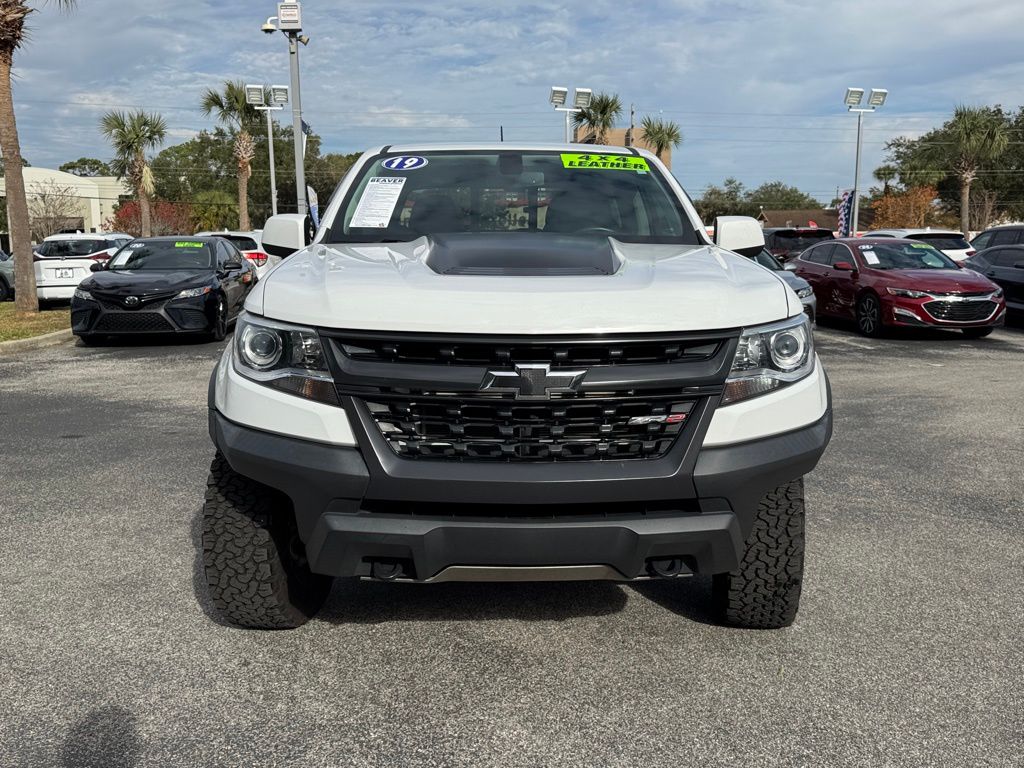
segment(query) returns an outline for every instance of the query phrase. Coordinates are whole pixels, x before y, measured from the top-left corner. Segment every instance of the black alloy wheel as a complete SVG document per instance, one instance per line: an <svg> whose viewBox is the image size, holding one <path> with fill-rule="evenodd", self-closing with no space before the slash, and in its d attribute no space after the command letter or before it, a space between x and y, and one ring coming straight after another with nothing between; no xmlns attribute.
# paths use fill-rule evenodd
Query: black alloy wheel
<svg viewBox="0 0 1024 768"><path fill-rule="evenodd" d="M223 341L226 337L228 329L228 312L226 302L222 294L218 299L217 309L212 331L212 337L214 341Z"/></svg>
<svg viewBox="0 0 1024 768"><path fill-rule="evenodd" d="M858 328L863 335L870 337L876 337L880 335L882 330L881 307L878 298L874 294L868 293L861 297L858 302L856 315Z"/></svg>

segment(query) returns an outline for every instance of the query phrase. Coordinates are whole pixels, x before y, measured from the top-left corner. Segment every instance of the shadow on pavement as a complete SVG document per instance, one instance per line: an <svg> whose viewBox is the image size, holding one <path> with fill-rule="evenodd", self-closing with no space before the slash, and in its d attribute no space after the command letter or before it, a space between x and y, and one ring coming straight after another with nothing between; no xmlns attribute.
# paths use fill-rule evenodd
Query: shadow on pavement
<svg viewBox="0 0 1024 768"><path fill-rule="evenodd" d="M587 616L603 616L620 612L625 607L628 596L622 586L611 582L446 583L429 585L413 584L394 584L338 579L327 603L317 618L334 623L361 623L374 624L395 621L480 621L489 620L558 621Z"/></svg>
<svg viewBox="0 0 1024 768"><path fill-rule="evenodd" d="M142 749L142 743L136 724L136 719L130 711L115 705L106 705L92 711L71 729L64 741L61 750L61 768L132 768L138 764Z"/></svg>
<svg viewBox="0 0 1024 768"><path fill-rule="evenodd" d="M656 580L637 582L630 586L635 592L669 611L694 622L714 626L724 626L717 618L711 608L711 593L712 577L698 576L665 580Z"/></svg>
<svg viewBox="0 0 1024 768"><path fill-rule="evenodd" d="M179 334L167 333L165 334L149 334L125 335L94 341L92 345L87 345L78 338L75 342L75 346L84 349L120 349L146 347L163 347L176 346L195 347L207 345L215 345L224 343L211 340L206 334ZM229 330L229 340L231 337Z"/></svg>

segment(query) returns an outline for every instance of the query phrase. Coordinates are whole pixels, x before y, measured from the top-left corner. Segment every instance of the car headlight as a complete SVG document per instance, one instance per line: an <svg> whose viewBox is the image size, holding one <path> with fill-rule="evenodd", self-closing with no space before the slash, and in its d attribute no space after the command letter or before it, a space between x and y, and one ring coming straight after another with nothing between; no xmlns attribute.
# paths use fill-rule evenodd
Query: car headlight
<svg viewBox="0 0 1024 768"><path fill-rule="evenodd" d="M998 300L1003 298L1004 292L1002 288L998 288L992 295L992 299Z"/></svg>
<svg viewBox="0 0 1024 768"><path fill-rule="evenodd" d="M891 295L914 299L926 298L930 295L926 292L910 289L886 287L887 292Z"/></svg>
<svg viewBox="0 0 1024 768"><path fill-rule="evenodd" d="M73 296L78 299L83 300L92 300L91 293L85 290L76 287Z"/></svg>
<svg viewBox="0 0 1024 768"><path fill-rule="evenodd" d="M813 294L813 288L809 286L797 290L796 294L799 298L803 299L811 297Z"/></svg>
<svg viewBox="0 0 1024 768"><path fill-rule="evenodd" d="M302 397L334 405L340 404L319 336L314 329L263 319L243 313L238 320L234 337L233 354L234 369L242 376L258 383Z"/></svg>
<svg viewBox="0 0 1024 768"><path fill-rule="evenodd" d="M182 291L174 298L177 299L193 298L210 293L212 289L211 286L203 286L203 287L188 289Z"/></svg>
<svg viewBox="0 0 1024 768"><path fill-rule="evenodd" d="M723 405L734 403L773 391L804 378L814 370L815 359L812 332L809 319L805 314L778 323L746 329L740 337L730 373L727 379L722 400Z"/></svg>

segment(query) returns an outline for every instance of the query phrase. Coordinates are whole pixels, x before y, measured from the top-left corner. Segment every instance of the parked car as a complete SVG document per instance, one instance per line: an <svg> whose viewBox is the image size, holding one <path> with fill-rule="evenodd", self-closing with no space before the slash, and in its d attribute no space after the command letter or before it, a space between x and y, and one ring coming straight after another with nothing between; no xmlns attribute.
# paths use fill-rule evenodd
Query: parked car
<svg viewBox="0 0 1024 768"><path fill-rule="evenodd" d="M954 230L928 229L884 229L866 233L863 237L868 238L891 238L908 239L928 243L958 263L962 263L967 258L974 254L975 250L965 237L962 232Z"/></svg>
<svg viewBox="0 0 1024 768"><path fill-rule="evenodd" d="M787 269L765 248L751 258L760 265L774 272L792 288L803 304L804 310L813 323L816 319L816 309L817 301L813 290L809 283L794 272Z"/></svg>
<svg viewBox="0 0 1024 768"><path fill-rule="evenodd" d="M257 281L254 268L231 243L223 239L187 236L138 239L121 248L106 265L95 264L91 275L76 288L71 305L72 332L87 344L111 335L167 333L211 335L215 340L222 340L242 309L245 299Z"/></svg>
<svg viewBox="0 0 1024 768"><path fill-rule="evenodd" d="M1024 224L1009 224L989 228L977 235L971 242L971 246L977 252L996 246L1024 244Z"/></svg>
<svg viewBox="0 0 1024 768"><path fill-rule="evenodd" d="M1008 245L989 248L976 254L966 261L965 265L983 275L1001 287L1004 292L1007 308L1016 312L1024 312L1024 245Z"/></svg>
<svg viewBox="0 0 1024 768"><path fill-rule="evenodd" d="M0 248L0 301L5 301L13 299L15 286L14 273L14 259Z"/></svg>
<svg viewBox="0 0 1024 768"><path fill-rule="evenodd" d="M934 327L961 329L968 338L984 338L1005 321L1006 304L1002 289L986 277L963 267L929 244L910 240L886 238L849 238L816 246L804 252L797 260L796 273L811 283L817 296L819 315L855 320L862 334L878 336L886 326Z"/></svg>
<svg viewBox="0 0 1024 768"><path fill-rule="evenodd" d="M835 239L833 232L824 228L804 227L796 228L786 227L784 228L766 228L764 232L766 248L778 259L784 263L794 258L808 248L827 240L831 241Z"/></svg>
<svg viewBox="0 0 1024 768"><path fill-rule="evenodd" d="M713 607L722 620L741 627L775 628L791 624L797 612L803 565L803 475L814 467L832 435L828 380L814 352L812 324L780 278L744 258L764 248L762 229L752 217L720 217L711 241L693 206L654 154L638 149L507 144L382 147L363 154L336 190L313 239L299 213L271 217L263 228L263 247L288 256L252 291L233 341L212 376L209 392L211 438L217 446L206 490L203 518L204 566L213 604L226 621L253 628L294 628L316 613L336 576L412 582L669 578L692 573L714 574Z"/></svg>
<svg viewBox="0 0 1024 768"><path fill-rule="evenodd" d="M122 233L100 234L73 233L53 235L47 238L34 249L35 274L38 300L70 300L79 282L88 276L91 266L98 262L105 262L122 246L132 240L132 236Z"/></svg>
<svg viewBox="0 0 1024 768"><path fill-rule="evenodd" d="M275 265L281 261L280 257L270 255L264 251L261 241L261 231L234 231L208 232L196 233L200 237L217 236L230 241L250 262L256 269L257 275L260 279Z"/></svg>

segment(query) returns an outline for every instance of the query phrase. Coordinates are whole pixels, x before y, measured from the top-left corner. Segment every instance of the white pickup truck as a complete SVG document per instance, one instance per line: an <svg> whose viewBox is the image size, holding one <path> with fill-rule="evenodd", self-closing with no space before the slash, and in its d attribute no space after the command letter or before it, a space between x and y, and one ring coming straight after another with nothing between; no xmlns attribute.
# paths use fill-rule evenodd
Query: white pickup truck
<svg viewBox="0 0 1024 768"><path fill-rule="evenodd" d="M203 547L212 600L228 621L244 627L283 628L301 625L322 606L334 577L420 582L605 579L624 582L713 573L713 606L724 623L769 629L790 624L797 613L803 569L804 527L803 476L815 467L832 434L831 394L801 302L781 278L747 258L764 247L762 232L753 219L722 217L710 239L688 197L656 157L642 150L607 147L505 144L386 146L366 152L336 190L314 235L302 215L273 216L263 230L264 249L285 259L257 284L209 385L209 427L216 449L206 495Z"/></svg>

